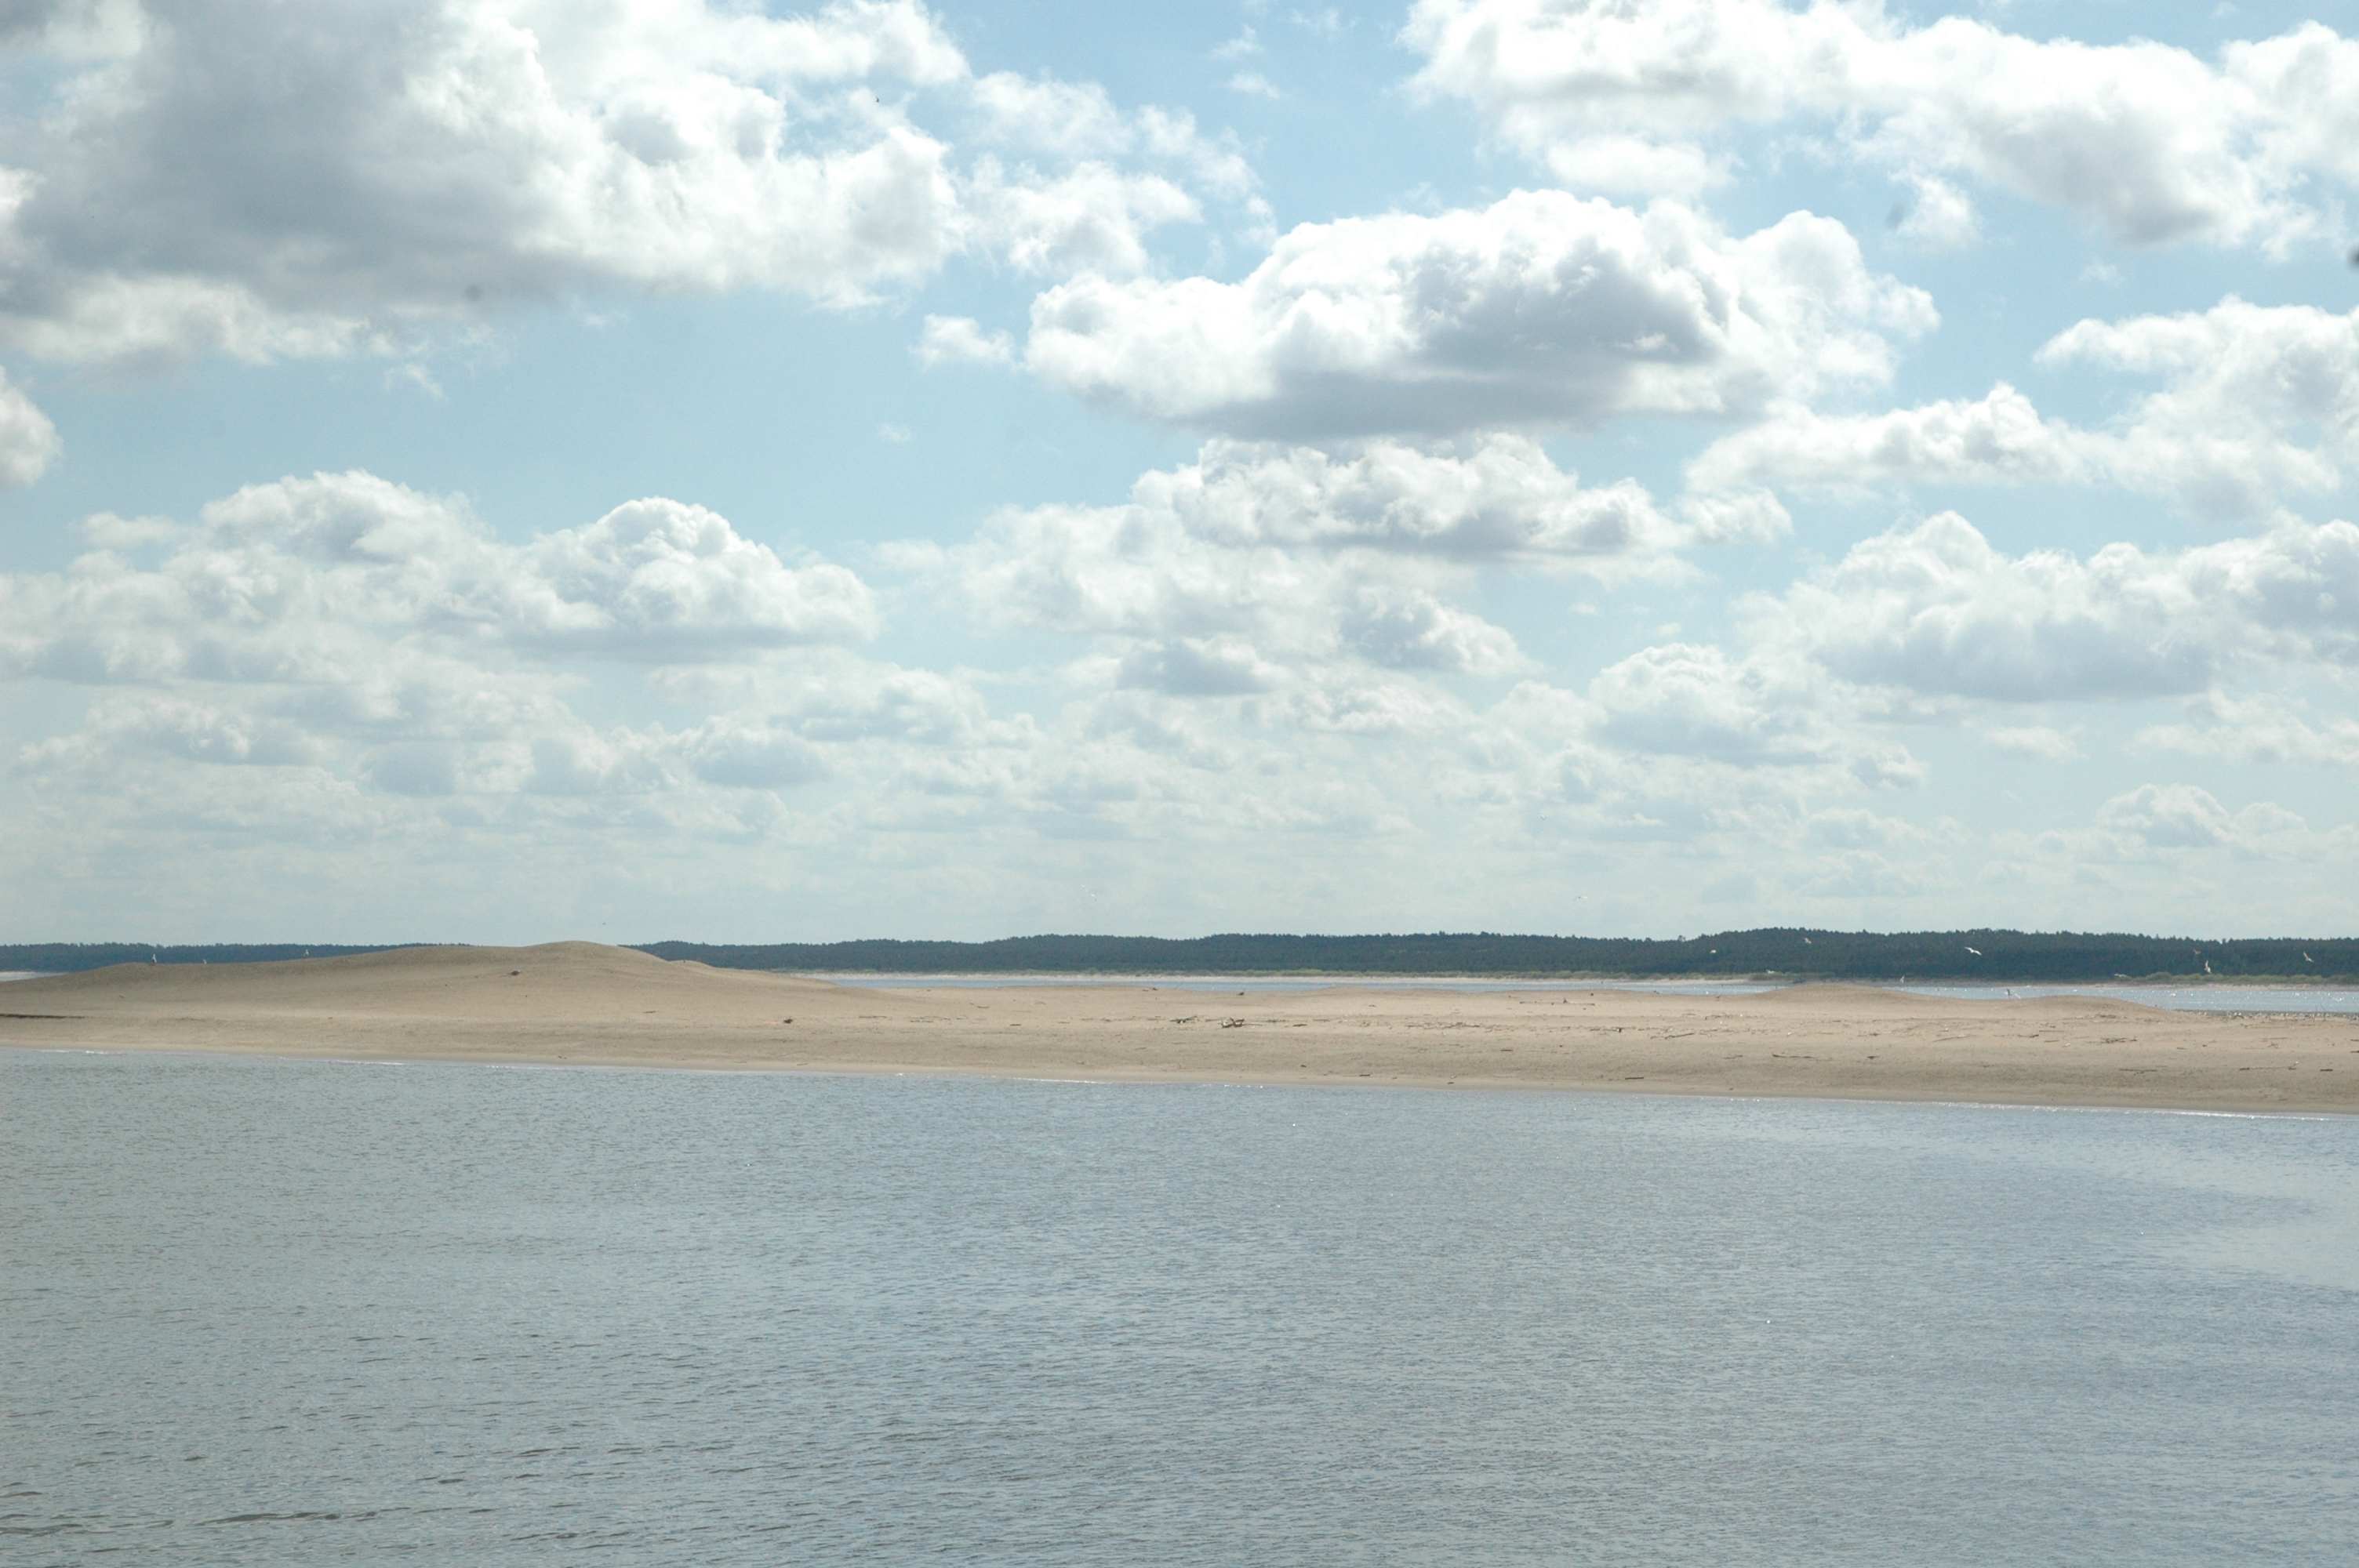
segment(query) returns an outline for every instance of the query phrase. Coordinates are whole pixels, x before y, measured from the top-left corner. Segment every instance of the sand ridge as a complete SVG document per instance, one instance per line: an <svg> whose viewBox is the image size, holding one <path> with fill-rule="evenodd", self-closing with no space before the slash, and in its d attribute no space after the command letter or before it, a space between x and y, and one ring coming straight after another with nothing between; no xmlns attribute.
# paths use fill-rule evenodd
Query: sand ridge
<svg viewBox="0 0 2359 1568"><path fill-rule="evenodd" d="M801 977L723 969L577 941L525 948L437 947L245 966L130 966L0 985L0 1046L224 1052L293 1056L755 1069L983 1074L1027 1077L1532 1088L2359 1113L2359 1019L2345 1016L2183 1013L2086 996L1972 1002L1819 983L1748 997L1700 997L1583 989L1464 992L1435 988L1230 993L1127 984L869 989Z"/></svg>

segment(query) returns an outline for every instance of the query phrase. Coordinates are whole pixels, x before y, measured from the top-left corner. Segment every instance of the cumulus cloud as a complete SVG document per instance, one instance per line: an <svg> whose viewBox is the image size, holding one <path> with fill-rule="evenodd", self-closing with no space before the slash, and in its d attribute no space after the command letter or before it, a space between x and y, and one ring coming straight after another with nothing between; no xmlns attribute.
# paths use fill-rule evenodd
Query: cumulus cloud
<svg viewBox="0 0 2359 1568"><path fill-rule="evenodd" d="M1688 482L1700 492L1772 486L1853 493L1917 483L2004 485L2032 483L2103 484L2173 497L2195 515L2214 520L2267 515L2288 493L2332 492L2343 482L2343 462L2359 456L2359 311L2340 315L2310 307L2256 307L2232 297L2206 312L2081 322L2044 345L2037 357L2046 367L2090 366L2164 382L2104 428L2090 429L2042 416L2027 395L2005 382L1976 401L1955 399L1873 415L1828 415L1795 403L1777 406L1759 423L1715 442L1688 466Z"/></svg>
<svg viewBox="0 0 2359 1568"><path fill-rule="evenodd" d="M2187 50L2140 40L2110 47L2031 39L1956 15L1915 27L1875 4L1767 0L1418 0L1404 37L1427 58L1417 86L1472 103L1506 140L1544 161L1562 178L1628 189L1659 169L1658 189L1692 189L1696 170L1715 166L1733 129L1793 123L1892 171L1916 191L1927 241L1954 244L1971 233L1970 211L1945 176L1962 177L2071 211L2125 244L2147 245L2193 239L2280 247L2321 231L2331 202L2315 185L2359 186L2359 45L2314 22L2272 39L2231 44L2210 63Z"/></svg>
<svg viewBox="0 0 2359 1568"><path fill-rule="evenodd" d="M1794 903L1951 897L1989 846L1951 825L1883 815L1929 772L1895 725L1958 718L2013 755L2069 756L2071 738L2045 722L1994 723L1987 702L2099 700L2200 682L2183 751L2275 714L2330 748L2346 724L2215 697L2221 674L2265 659L2359 664L2359 630L2339 608L2359 546L2349 528L2293 529L2171 556L2007 557L1968 532L1888 535L1747 622L1748 646L1663 642L1556 679L1473 606L1482 571L1627 572L1693 540L1692 525L1625 485L1587 490L1527 441L1506 437L1433 449L1375 441L1347 454L1213 442L1193 464L1146 476L1125 506L1013 511L933 563L951 587L1028 637L1080 640L1080 657L1011 678L887 665L843 647L876 623L866 589L830 568L783 563L707 511L653 499L535 539L503 541L457 503L352 473L248 487L184 524L101 515L80 529L92 550L66 571L0 578L0 674L78 687L87 708L15 747L0 786L40 834L16 836L11 866L51 865L32 839L139 858L164 841L305 857L301 876L364 845L431 846L501 867L560 868L616 832L695 866L696 889L824 876L846 898L889 863L938 890L1094 873L1092 845L1162 870L1216 846L1282 880L1332 862L1333 843L1486 884L1542 864L1565 885L1632 885L1643 867L1713 887L1741 853L1766 915ZM2019 850L2024 862L2132 874L2204 854L2348 857L2348 844L2256 806L2221 809L2164 784ZM2106 642L2129 649L2046 684L1958 651L2025 640L2051 651ZM2153 646L2163 626L2186 632L2193 656ZM1464 676L1516 682L1486 698Z"/></svg>
<svg viewBox="0 0 2359 1568"><path fill-rule="evenodd" d="M62 450L62 442L48 416L18 387L8 381L5 372L0 372L0 489L20 489L37 481Z"/></svg>
<svg viewBox="0 0 2359 1568"><path fill-rule="evenodd" d="M1258 181L1232 134L1212 137L1201 133L1191 114L1153 106L1125 113L1100 85L996 72L975 81L969 95L979 120L980 140L1083 161L1125 158L1150 160L1185 173L1191 182L1213 193L1242 201L1254 201Z"/></svg>
<svg viewBox="0 0 2359 1568"><path fill-rule="evenodd" d="M247 764L315 762L336 756L406 795L537 778L631 780L676 762L715 780L790 773L808 761L785 741L757 742L745 730L601 740L568 708L563 694L584 660L613 659L656 666L760 660L781 649L845 643L874 633L877 615L866 587L840 567L790 568L706 510L658 498L629 503L590 524L513 545L496 539L460 503L355 472L251 486L204 509L197 526L176 530L102 518L90 535L108 543L62 573L0 576L0 676L40 677L108 690L81 731L27 750L19 765L43 771L127 754ZM158 565L136 565L122 549L159 549Z"/></svg>
<svg viewBox="0 0 2359 1568"><path fill-rule="evenodd" d="M1597 740L1643 753L1678 755L1748 768L1841 767L1868 784L1912 784L1921 778L1922 767L1902 747L1868 737L1837 721L1839 716L1810 688L1811 671L1790 662L1771 658L1735 658L1715 647L1674 643L1647 648L1604 669L1591 684L1588 695L1595 708L1589 730Z"/></svg>
<svg viewBox="0 0 2359 1568"><path fill-rule="evenodd" d="M397 330L406 319L458 318L476 302L617 285L714 288L764 285L842 298L932 269L955 243L957 203L945 147L865 89L951 81L963 63L922 9L905 1L841 5L819 17L777 20L685 6L615 11L463 3L397 7L353 1L328 7L201 7L147 13L128 55L81 78L29 154L5 236L17 265L9 335L49 358L116 360L208 347L255 358L347 350Z"/></svg>
<svg viewBox="0 0 2359 1568"><path fill-rule="evenodd" d="M1005 331L989 331L971 318L928 315L924 320L916 351L919 362L929 368L948 364L1003 364L1012 362L1015 351L1012 337Z"/></svg>
<svg viewBox="0 0 2359 1568"><path fill-rule="evenodd" d="M2047 550L2009 557L1954 513L1862 541L1832 568L1775 600L1751 605L1751 632L1763 643L1806 656L1845 681L1939 697L2016 703L2178 697L2211 690L2234 666L2254 658L2345 668L2359 661L2359 526L2288 522L2265 534L2175 552L2148 553L2127 544L2109 546L2085 560Z"/></svg>
<svg viewBox="0 0 2359 1568"><path fill-rule="evenodd" d="M2316 717L2303 699L2277 693L2234 697L2209 691L2190 700L2184 723L2149 726L2137 733L2136 743L2143 748L2244 762L2307 764L2345 768L2359 764L2359 720L2342 716Z"/></svg>
<svg viewBox="0 0 2359 1568"><path fill-rule="evenodd" d="M1213 440L1194 463L1142 476L1125 504L1107 507L1045 506L1000 513L969 543L946 553L927 546L904 555L909 564L946 571L964 600L999 624L1114 640L1122 684L1194 695L1268 690L1329 664L1477 675L1511 674L1526 664L1508 633L1451 600L1480 568L1516 567L1610 579L1675 570L1676 554L1700 542L1785 524L1776 505L1690 517L1665 512L1634 481L1588 488L1525 437L1496 435L1432 448L1376 439L1343 451Z"/></svg>
<svg viewBox="0 0 2359 1568"><path fill-rule="evenodd" d="M2005 754L2057 762L2071 760L2082 754L2072 736L2048 726L1994 726L1982 731L1984 740L1995 750Z"/></svg>
<svg viewBox="0 0 2359 1568"><path fill-rule="evenodd" d="M690 881L761 875L745 845L840 841L929 799L960 802L950 775L1016 778L1016 797L1049 791L1039 728L1025 718L996 719L965 676L892 667L853 650L879 622L870 591L842 568L785 562L709 511L662 498L630 503L589 524L516 541L500 539L460 502L350 472L251 486L206 507L191 524L98 515L78 529L92 548L64 571L0 574L0 682L51 682L81 699L53 706L54 722L17 725L0 773L14 819L43 826L10 838L11 885L55 848L83 869L113 855L147 887L193 874L205 918L240 879L284 877L290 899L345 873L392 896L429 873L488 897L565 887L581 868L622 860L617 875L661 881L679 856L704 855ZM579 922L578 909L558 894L552 919ZM613 857L616 833L647 852ZM431 898L403 918L441 919Z"/></svg>
<svg viewBox="0 0 2359 1568"><path fill-rule="evenodd" d="M1905 746L1857 724L1814 688L1811 670L1778 656L1735 656L1708 646L1678 643L1647 649L1606 667L1580 690L1537 680L1519 685L1495 707L1453 727L1462 756L1443 784L1497 817L1525 845L1542 838L1579 843L1594 854L1619 845L1645 845L1657 853L1712 853L1704 845L1810 840L1831 799L1908 789L1927 772ZM1854 821L1836 848L1855 852L1864 837ZM1896 823L1875 839L1887 848L1901 835Z"/></svg>
<svg viewBox="0 0 2359 1568"><path fill-rule="evenodd" d="M503 303L615 290L714 292L760 287L848 304L928 276L955 254L985 254L1027 270L1123 275L1147 265L1146 233L1201 216L1196 189L1250 203L1254 177L1234 147L1203 137L1185 115L1117 110L1098 88L971 75L963 56L918 0L842 0L813 15L788 17L711 4L581 7L533 0L342 0L309 7L204 4L116 6L122 26L37 44L54 98L12 128L9 168L0 168L0 346L60 362L140 365L215 351L251 360L397 351L437 330L462 329ZM962 160L950 126L923 124L920 115L967 121L996 152Z"/></svg>
<svg viewBox="0 0 2359 1568"><path fill-rule="evenodd" d="M2284 491L2327 491L2343 481L2335 460L2359 457L2359 308L2342 315L2308 306L2258 307L2232 297L2206 312L2079 323L2041 348L2038 359L2050 365L2090 364L2124 373L2161 377L2163 389L2141 400L2114 431L2111 463L2116 475L2138 488L2176 490L2200 515L2228 516L2258 513Z"/></svg>
<svg viewBox="0 0 2359 1568"><path fill-rule="evenodd" d="M1863 416L1831 415L1792 403L1777 406L1758 423L1715 442L1688 465L1687 482L1700 492L1767 485L1859 494L1888 485L1928 483L1997 484L2085 481L2093 471L2087 433L2042 417L2029 398L2004 382L1978 401L1946 400L1915 408Z"/></svg>
<svg viewBox="0 0 2359 1568"><path fill-rule="evenodd" d="M1970 197L1948 180L1921 173L1910 178L1911 194L1894 224L1894 232L1906 241L1930 251L1950 251L1963 248L1980 237L1980 218Z"/></svg>
<svg viewBox="0 0 2359 1568"><path fill-rule="evenodd" d="M1400 213L1297 227L1243 281L1129 279L1083 273L1036 299L1026 363L1040 378L1091 401L1165 423L1258 438L1309 438L1392 433L1442 434L1504 426L1591 424L1625 413L1745 416L1780 397L1806 398L1824 388L1878 384L1891 373L1892 339L1929 330L1936 316L1925 294L1868 272L1854 237L1837 222L1799 213L1740 240L1685 207L1662 202L1642 211L1548 191L1516 193L1485 209L1425 216Z"/></svg>
<svg viewBox="0 0 2359 1568"><path fill-rule="evenodd" d="M2194 785L2147 784L2105 801L2096 814L2097 828L2127 852L2223 849L2258 858L2283 859L2315 847L2306 820L2271 802L2257 802L2234 814L2208 791Z"/></svg>
<svg viewBox="0 0 2359 1568"><path fill-rule="evenodd" d="M1125 174L1108 165L1094 162L1046 179L1027 169L1012 176L994 158L980 159L963 194L968 215L993 250L1022 272L1062 274L1084 268L1099 274L1130 275L1146 270L1149 265L1146 235L1169 223L1198 222L1201 212L1195 200L1171 181L1156 175Z"/></svg>
<svg viewBox="0 0 2359 1568"><path fill-rule="evenodd" d="M520 641L616 657L681 663L746 649L859 640L876 630L875 608L865 587L845 568L823 564L789 569L767 547L737 535L726 520L704 508L653 497L620 506L585 528L544 534L525 551L527 573L509 581L511 633Z"/></svg>

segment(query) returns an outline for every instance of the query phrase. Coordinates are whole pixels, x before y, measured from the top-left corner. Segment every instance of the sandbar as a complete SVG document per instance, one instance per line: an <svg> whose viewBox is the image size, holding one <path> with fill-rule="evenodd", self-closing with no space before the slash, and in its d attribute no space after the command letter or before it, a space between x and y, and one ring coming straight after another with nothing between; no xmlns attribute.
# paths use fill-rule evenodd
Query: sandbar
<svg viewBox="0 0 2359 1568"><path fill-rule="evenodd" d="M289 962L213 966L128 966L0 985L0 1047L227 1053L296 1057L754 1070L986 1075L1024 1078L1531 1089L2296 1112L2359 1113L2359 1018L2342 1015L2180 1012L2098 997L1962 1001L1830 983L1733 998L1583 989L1492 990L1334 987L1299 991L1209 992L1146 983L876 989L781 974L719 969L583 942L520 948L432 947Z"/></svg>

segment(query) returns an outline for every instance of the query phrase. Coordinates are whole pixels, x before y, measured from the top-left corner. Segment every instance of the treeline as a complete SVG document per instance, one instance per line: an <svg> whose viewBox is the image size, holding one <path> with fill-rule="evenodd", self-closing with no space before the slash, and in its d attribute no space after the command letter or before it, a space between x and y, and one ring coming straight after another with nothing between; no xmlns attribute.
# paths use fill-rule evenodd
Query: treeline
<svg viewBox="0 0 2359 1568"><path fill-rule="evenodd" d="M1046 935L977 943L886 940L755 946L662 942L640 949L668 959L695 959L721 968L877 974L1301 974L1725 979L1768 975L1828 980L2068 982L2175 979L2359 980L2359 940L2206 939L1992 930L1897 934L1770 927L1672 941L1466 934L1344 936L1232 934L1188 939Z"/></svg>
<svg viewBox="0 0 2359 1568"><path fill-rule="evenodd" d="M2298 979L2359 983L2359 939L2207 939L1990 930L1894 934L1770 927L1671 941L1468 934L1343 936L1234 934L1187 939L1051 935L973 943L875 939L821 944L731 945L659 942L637 949L668 959L695 959L718 968L874 974L1024 974L1440 976L1738 979L1757 976L1825 980L2054 982L2178 979ZM86 943L0 946L0 971L75 972L122 963L242 963L383 951L398 945Z"/></svg>
<svg viewBox="0 0 2359 1568"><path fill-rule="evenodd" d="M239 944L177 945L134 943L55 943L0 946L0 972L71 973L126 963L187 964L264 962L384 951L412 944L358 946L315 944Z"/></svg>

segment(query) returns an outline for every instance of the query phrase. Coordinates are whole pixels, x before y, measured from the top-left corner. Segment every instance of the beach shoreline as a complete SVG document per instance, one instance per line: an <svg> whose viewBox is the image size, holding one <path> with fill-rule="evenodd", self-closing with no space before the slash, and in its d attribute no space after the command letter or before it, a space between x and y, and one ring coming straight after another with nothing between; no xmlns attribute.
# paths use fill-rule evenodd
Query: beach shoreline
<svg viewBox="0 0 2359 1568"><path fill-rule="evenodd" d="M10 983L0 996L0 1047L201 1053L320 1059L999 1076L1020 1079L1579 1090L1617 1093L2359 1114L2359 1018L2333 1014L2171 1012L2104 997L1963 1000L1818 982L1747 995L1679 995L1600 986L1490 990L1352 985L1228 994L1159 981L1039 986L869 988L768 972L717 969L586 943L525 948L410 948L344 957L206 967L133 966Z"/></svg>

